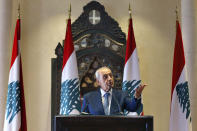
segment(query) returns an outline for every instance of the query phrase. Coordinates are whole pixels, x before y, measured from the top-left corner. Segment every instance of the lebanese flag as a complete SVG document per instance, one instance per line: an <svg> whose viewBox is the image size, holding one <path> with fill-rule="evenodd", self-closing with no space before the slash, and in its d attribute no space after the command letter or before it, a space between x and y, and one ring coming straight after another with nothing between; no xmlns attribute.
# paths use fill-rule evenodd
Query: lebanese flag
<svg viewBox="0 0 197 131"><path fill-rule="evenodd" d="M27 131L26 116L25 102L24 93L23 81L22 72L22 67L20 49L20 19L18 19L16 23L15 33L12 52L11 64L9 74L8 89L7 100L5 117L4 124L4 131Z"/></svg>
<svg viewBox="0 0 197 131"><path fill-rule="evenodd" d="M73 41L71 29L71 20L69 19L68 18L67 29L64 43L64 47L63 62L62 69L61 86L61 90L60 109L60 114L63 115L76 114L80 114L81 107L80 100L79 78L78 73L77 62L76 55L73 44Z"/></svg>
<svg viewBox="0 0 197 131"><path fill-rule="evenodd" d="M133 98L135 93L136 88L138 88L141 82L140 77L139 67L138 58L137 52L135 39L134 35L132 19L130 17L129 24L128 35L126 48L125 63L124 68L123 81L123 85L122 90L126 91L130 94L128 95ZM139 108L138 108L136 112L130 112L129 114L137 115L142 115L143 113L143 105L141 104Z"/></svg>
<svg viewBox="0 0 197 131"><path fill-rule="evenodd" d="M178 21L176 23L177 30L176 28L176 38L174 52L173 70L172 79L171 99L170 125L169 130L170 131L192 131L191 109L190 102L189 91L188 82L186 78L186 73L185 60L183 43L182 38L180 25Z"/></svg>

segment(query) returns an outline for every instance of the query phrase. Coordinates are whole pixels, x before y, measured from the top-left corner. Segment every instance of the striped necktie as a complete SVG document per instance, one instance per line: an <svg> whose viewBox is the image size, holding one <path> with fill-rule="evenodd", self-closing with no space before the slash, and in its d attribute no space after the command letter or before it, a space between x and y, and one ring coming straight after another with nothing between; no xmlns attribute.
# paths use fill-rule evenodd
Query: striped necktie
<svg viewBox="0 0 197 131"><path fill-rule="evenodd" d="M110 92L109 94L108 92L104 94L104 106L103 104L105 115L109 115L110 111L109 113L109 100Z"/></svg>

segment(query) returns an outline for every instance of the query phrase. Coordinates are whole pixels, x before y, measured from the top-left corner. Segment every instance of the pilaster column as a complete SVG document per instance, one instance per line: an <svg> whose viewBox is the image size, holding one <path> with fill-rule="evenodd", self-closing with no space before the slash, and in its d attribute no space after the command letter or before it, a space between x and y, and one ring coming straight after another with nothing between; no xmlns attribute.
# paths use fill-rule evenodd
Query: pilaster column
<svg viewBox="0 0 197 131"><path fill-rule="evenodd" d="M197 125L195 124L197 121L197 110L196 112L197 106L197 83L197 77L196 79L197 73L197 68L196 70L197 62L197 42L195 37L197 37L197 27L196 23L197 13L195 12L195 8L197 8L197 6L195 2L195 0L181 0L181 13L182 31L183 41L185 52L186 62L188 79L190 91L191 104L192 118L192 122L193 130L197 130Z"/></svg>
<svg viewBox="0 0 197 131"><path fill-rule="evenodd" d="M8 84L8 76L10 60L9 55L10 54L9 49L9 43L11 38L9 38L10 34L11 20L12 4L12 0L0 0L0 130L4 129L3 128L4 119L5 115L6 101L7 92Z"/></svg>

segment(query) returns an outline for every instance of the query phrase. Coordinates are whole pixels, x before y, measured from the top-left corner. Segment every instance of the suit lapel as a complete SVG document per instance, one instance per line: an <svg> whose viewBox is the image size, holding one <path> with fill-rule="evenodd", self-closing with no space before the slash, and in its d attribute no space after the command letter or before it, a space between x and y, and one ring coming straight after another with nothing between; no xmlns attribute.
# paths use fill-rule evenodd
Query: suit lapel
<svg viewBox="0 0 197 131"><path fill-rule="evenodd" d="M110 110L110 114L116 114L117 113L119 109L118 108L118 103L116 102L119 102L115 99L117 99L116 96L116 92L113 88L112 93L112 97Z"/></svg>
<svg viewBox="0 0 197 131"><path fill-rule="evenodd" d="M100 112L101 110L101 114L105 115L103 106L102 101L100 89L98 89L97 93L96 97L95 95L97 101L94 103L98 105L95 106L97 107Z"/></svg>

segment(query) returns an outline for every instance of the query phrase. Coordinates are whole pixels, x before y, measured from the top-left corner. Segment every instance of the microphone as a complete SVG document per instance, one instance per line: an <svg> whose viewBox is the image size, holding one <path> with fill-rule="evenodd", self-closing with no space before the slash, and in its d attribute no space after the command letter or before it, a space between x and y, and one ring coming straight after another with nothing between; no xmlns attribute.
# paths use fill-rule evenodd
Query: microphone
<svg viewBox="0 0 197 131"><path fill-rule="evenodd" d="M123 115L123 113L119 103L114 95L111 96L113 97L115 101L118 106L119 111L118 115Z"/></svg>

